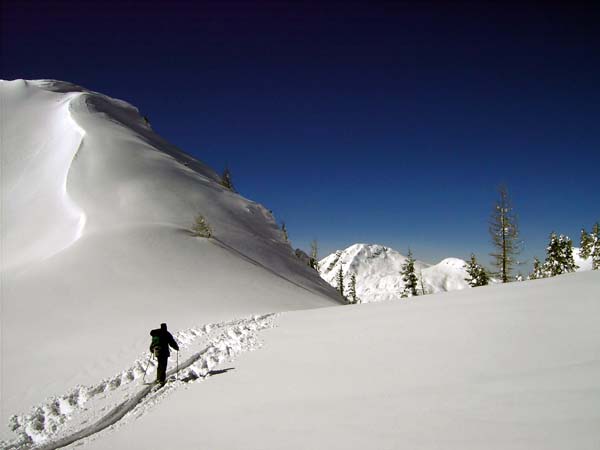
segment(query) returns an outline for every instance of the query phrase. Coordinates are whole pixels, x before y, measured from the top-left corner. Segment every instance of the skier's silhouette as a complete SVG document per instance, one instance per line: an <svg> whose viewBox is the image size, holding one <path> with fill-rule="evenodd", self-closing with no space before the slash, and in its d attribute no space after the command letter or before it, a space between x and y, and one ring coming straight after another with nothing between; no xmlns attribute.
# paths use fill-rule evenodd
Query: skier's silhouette
<svg viewBox="0 0 600 450"><path fill-rule="evenodd" d="M174 350L179 351L178 345L172 335L167 329L167 323L162 323L160 328L152 330L150 333L152 340L150 347L150 351L156 356L158 362L156 382L162 385L166 382L166 371L168 360L170 353L169 347L173 348Z"/></svg>

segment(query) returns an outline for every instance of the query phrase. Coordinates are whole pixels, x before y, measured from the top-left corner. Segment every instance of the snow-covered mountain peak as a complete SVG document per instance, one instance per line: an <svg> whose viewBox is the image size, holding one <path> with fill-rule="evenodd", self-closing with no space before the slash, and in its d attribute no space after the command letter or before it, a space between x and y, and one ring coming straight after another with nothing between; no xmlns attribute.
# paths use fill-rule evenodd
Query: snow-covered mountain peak
<svg viewBox="0 0 600 450"><path fill-rule="evenodd" d="M377 244L356 243L343 250L339 250L321 260L320 264L322 275L330 272L337 263L341 262L345 270L356 269L365 269L365 267L380 267L383 261L387 261L386 265L390 263L395 266L399 264L398 269L406 261L407 257L392 248ZM429 265L417 261L416 265L424 267Z"/></svg>
<svg viewBox="0 0 600 450"><path fill-rule="evenodd" d="M322 277L333 286L337 287L337 276L341 265L346 286L349 282L351 275L355 274L357 282L357 293L362 302L368 302L395 299L399 298L404 285L401 273L402 267L406 262L407 256L387 246L375 244L356 243L343 250L339 250L321 260L319 264L319 269ZM434 266L421 261L415 261L415 271L418 277L423 280L421 287L427 293L431 293L464 288L468 286L465 280L466 274L464 267L465 261L457 258L447 258Z"/></svg>
<svg viewBox="0 0 600 450"><path fill-rule="evenodd" d="M463 267L465 263L465 261L459 258L450 257L444 259L437 264L437 266L443 267L447 267L457 269L459 269Z"/></svg>

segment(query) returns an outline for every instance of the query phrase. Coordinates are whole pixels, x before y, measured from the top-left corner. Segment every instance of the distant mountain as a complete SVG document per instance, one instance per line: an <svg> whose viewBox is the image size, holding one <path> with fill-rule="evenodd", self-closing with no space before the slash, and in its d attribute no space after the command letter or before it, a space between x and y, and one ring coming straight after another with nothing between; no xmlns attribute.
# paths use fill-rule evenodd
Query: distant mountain
<svg viewBox="0 0 600 450"><path fill-rule="evenodd" d="M391 248L375 244L354 244L344 250L340 250L322 259L319 264L319 270L322 277L333 286L337 285L336 276L341 264L346 286L348 285L352 274L356 274L357 294L362 302L370 302L395 299L399 298L404 285L400 271L407 258L406 256ZM465 261L457 258L446 258L437 264L432 265L419 261L415 261L415 270L419 280L423 279L423 288L427 294L462 289L469 287L465 279L467 275L464 267Z"/></svg>

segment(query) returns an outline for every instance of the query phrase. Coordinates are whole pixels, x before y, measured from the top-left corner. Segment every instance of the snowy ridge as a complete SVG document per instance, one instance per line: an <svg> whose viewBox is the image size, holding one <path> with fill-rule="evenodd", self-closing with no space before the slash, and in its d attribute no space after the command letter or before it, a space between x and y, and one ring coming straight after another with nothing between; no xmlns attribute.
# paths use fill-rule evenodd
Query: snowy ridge
<svg viewBox="0 0 600 450"><path fill-rule="evenodd" d="M2 271L33 261L46 259L70 246L81 237L86 221L86 216L80 205L72 198L67 189L67 181L72 163L83 143L86 133L72 116L71 105L81 94L71 92L58 102L54 102L41 111L32 111L28 109L24 113L36 115L43 114L48 119L44 126L34 132L19 129L19 124L15 124L16 131L24 142L24 151L12 156L12 141L8 139L7 148L3 150L2 162L4 165L2 186L4 209L3 225L7 228L3 256ZM8 134L13 130L9 127ZM39 229L42 224L43 230Z"/></svg>
<svg viewBox="0 0 600 450"><path fill-rule="evenodd" d="M147 330L166 321L172 329L187 329L195 323L222 322L234 317L334 305L340 303L333 289L312 270L299 261L267 208L223 187L216 172L160 137L132 104L64 82L51 80L29 81L0 81L1 106L11 114L3 116L1 200L2 206L0 255L3 286L3 366L11 369L2 373L3 382L0 439L9 439L13 435L6 425L9 417L75 385L91 385L100 371L103 378L121 369L122 361L131 361L146 345ZM196 238L189 231L197 216L202 215L214 230L214 239ZM40 367L51 363L55 369L40 381L37 375ZM110 352L97 350L99 343Z"/></svg>
<svg viewBox="0 0 600 450"><path fill-rule="evenodd" d="M260 346L257 336L258 331L273 326L274 314L269 314L224 323L210 324L177 332L174 337L180 344L180 351L191 356L179 364L178 381L169 383L156 392L152 392L152 386L144 387L139 393L134 391L142 377L151 382L155 377L156 360L148 358L148 354L142 355L129 367L112 377L90 386L77 386L63 395L50 398L27 413L10 417L11 427L18 437L14 441L0 442L1 448L18 450L28 448L54 449L87 437L115 424L124 416L137 417L144 414L173 391L190 382L207 377L213 368L243 352L253 350ZM174 359L172 355L168 376L175 376ZM196 349L208 341L208 345L200 351ZM115 405L119 398L123 401Z"/></svg>
<svg viewBox="0 0 600 450"><path fill-rule="evenodd" d="M319 263L319 270L321 275L331 286L336 287L337 283L336 277L341 264L346 286L350 283L350 275L355 274L357 282L357 296L365 303L399 298L404 285L400 271L408 258L392 248L374 244L355 244L343 250L338 251L322 259ZM468 287L466 280L467 274L464 268L465 261L457 258L446 258L436 265L432 265L419 261L415 261L415 272L418 278L423 280L423 287L428 294L461 289Z"/></svg>

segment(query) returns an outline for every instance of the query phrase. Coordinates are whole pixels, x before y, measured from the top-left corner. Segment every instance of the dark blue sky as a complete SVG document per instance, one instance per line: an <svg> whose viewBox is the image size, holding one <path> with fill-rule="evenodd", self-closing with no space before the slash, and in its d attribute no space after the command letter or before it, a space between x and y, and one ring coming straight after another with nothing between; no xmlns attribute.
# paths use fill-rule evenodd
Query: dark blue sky
<svg viewBox="0 0 600 450"><path fill-rule="evenodd" d="M544 7L532 3L440 2L162 2L35 2L2 0L2 78L54 78L70 81L135 104L161 135L219 171L228 163L240 193L271 208L278 219L286 221L294 245L308 249L311 238L319 239L322 254L359 242L383 243L404 251L410 246L418 259L434 262L446 256L467 257L472 250L486 263L490 249L487 223L499 183L507 184L519 216L526 257L543 256L547 236L552 229L578 239L580 228L599 220L600 114L600 13L592 4L548 2Z"/></svg>

